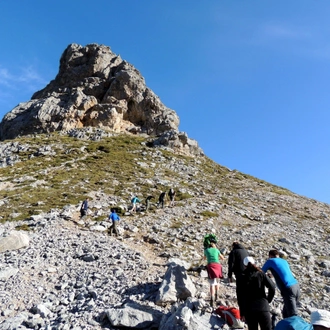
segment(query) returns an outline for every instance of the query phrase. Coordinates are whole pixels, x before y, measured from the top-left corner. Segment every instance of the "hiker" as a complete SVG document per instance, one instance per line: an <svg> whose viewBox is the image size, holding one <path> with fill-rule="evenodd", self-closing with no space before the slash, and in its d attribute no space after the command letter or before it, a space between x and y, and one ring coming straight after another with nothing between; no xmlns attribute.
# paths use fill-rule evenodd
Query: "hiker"
<svg viewBox="0 0 330 330"><path fill-rule="evenodd" d="M319 309L319 310L312 311L310 316L311 318L311 323L306 322L300 317L295 315L284 319L278 322L274 330L293 330L297 329L302 330L330 330L330 312L328 311Z"/></svg>
<svg viewBox="0 0 330 330"><path fill-rule="evenodd" d="M220 263L220 258L221 260L225 259L221 252L217 249L216 244L216 240L213 238L211 238L209 247L204 250L204 259L207 259L207 269L210 287L210 295L211 297L210 304L212 308L218 297L219 286L218 279L223 278L222 271L222 266Z"/></svg>
<svg viewBox="0 0 330 330"><path fill-rule="evenodd" d="M132 209L131 207L131 212L136 212L137 203L140 203L140 201L137 196L135 196L131 199Z"/></svg>
<svg viewBox="0 0 330 330"><path fill-rule="evenodd" d="M168 195L170 200L170 207L173 207L174 205L174 200L176 193L173 188L170 188L169 193L168 191Z"/></svg>
<svg viewBox="0 0 330 330"><path fill-rule="evenodd" d="M83 202L80 209L81 219L87 215L87 211L89 207L88 204L88 198L86 198Z"/></svg>
<svg viewBox="0 0 330 330"><path fill-rule="evenodd" d="M242 277L242 284L239 289L243 291L240 294L242 298L242 303L240 307L240 313L242 320L246 322L249 330L258 330L259 325L261 330L271 330L272 326L269 303L271 302L275 294L275 285L271 279L258 267L256 266L253 258L249 256L244 258L243 263L245 267ZM267 296L265 290L266 286L268 290Z"/></svg>
<svg viewBox="0 0 330 330"><path fill-rule="evenodd" d="M248 256L248 254L246 250L243 246L243 245L236 241L232 243L232 249L229 254L228 261L228 279L229 283L233 281L232 276L233 272L234 273L236 280L236 295L238 304L240 309L241 309L242 298L239 294L243 291L240 288L242 280L242 276L245 269L245 267L243 263L244 258Z"/></svg>
<svg viewBox="0 0 330 330"><path fill-rule="evenodd" d="M269 269L274 277L276 284L280 291L282 296L284 305L283 308L282 313L283 319L291 316L298 315L297 304L299 300L300 296L300 289L298 281L296 280L291 271L290 267L288 263L285 259L279 257L279 251L275 249L269 251L269 259L265 263L261 269L266 273Z"/></svg>
<svg viewBox="0 0 330 330"><path fill-rule="evenodd" d="M118 235L117 224L120 219L120 218L117 214L115 209L111 209L111 212L109 216L109 220L113 221L112 222L112 224L109 228L109 234L111 237L113 232L117 237Z"/></svg>
<svg viewBox="0 0 330 330"><path fill-rule="evenodd" d="M146 211L148 211L150 206L150 203L151 199L155 198L152 196L148 196L145 201L146 203Z"/></svg>
<svg viewBox="0 0 330 330"><path fill-rule="evenodd" d="M159 197L157 205L157 208L161 205L162 208L164 208L165 198L166 200L166 192L162 192Z"/></svg>

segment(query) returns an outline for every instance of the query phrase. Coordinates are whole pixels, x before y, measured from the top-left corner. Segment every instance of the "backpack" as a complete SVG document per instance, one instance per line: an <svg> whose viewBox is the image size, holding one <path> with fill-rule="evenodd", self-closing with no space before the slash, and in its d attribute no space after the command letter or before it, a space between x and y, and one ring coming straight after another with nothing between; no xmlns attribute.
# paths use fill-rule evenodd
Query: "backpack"
<svg viewBox="0 0 330 330"><path fill-rule="evenodd" d="M204 236L204 240L203 243L204 249L206 249L210 247L211 240L215 241L216 244L218 240L215 234L208 234Z"/></svg>
<svg viewBox="0 0 330 330"><path fill-rule="evenodd" d="M227 324L232 328L238 329L239 328L244 328L244 322L240 320L240 314L239 309L235 308L236 307L219 306L215 311L215 313L225 320L226 324Z"/></svg>
<svg viewBox="0 0 330 330"><path fill-rule="evenodd" d="M292 330L296 329L305 330L312 330L313 328L311 324L306 322L301 317L297 316L293 316L283 319L276 324L275 330L279 330L292 329Z"/></svg>

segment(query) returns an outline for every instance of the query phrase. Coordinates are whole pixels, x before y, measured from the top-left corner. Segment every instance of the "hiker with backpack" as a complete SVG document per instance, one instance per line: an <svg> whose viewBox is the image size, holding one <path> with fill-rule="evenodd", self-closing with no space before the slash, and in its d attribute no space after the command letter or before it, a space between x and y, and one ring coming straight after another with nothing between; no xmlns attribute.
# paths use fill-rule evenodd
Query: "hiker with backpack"
<svg viewBox="0 0 330 330"><path fill-rule="evenodd" d="M223 278L222 271L222 266L220 263L220 258L221 260L225 259L221 253L216 246L217 240L214 234L214 237L208 238L208 246L204 250L204 259L207 259L207 268L208 276L210 287L210 297L211 295L210 303L211 307L213 307L218 298L219 286L218 279ZM206 238L204 238L204 248L206 244Z"/></svg>
<svg viewBox="0 0 330 330"><path fill-rule="evenodd" d="M271 279L258 267L256 266L253 258L249 256L244 258L243 263L245 267L242 278L242 282L240 287L242 300L242 304L240 307L240 313L242 320L246 322L249 330L258 330L260 325L260 330L272 330L272 324L269 303L271 302L275 294L275 285ZM269 289L266 296L265 288Z"/></svg>
<svg viewBox="0 0 330 330"><path fill-rule="evenodd" d="M282 296L284 305L283 308L282 313L283 319L291 316L298 315L297 304L299 300L300 296L300 289L298 281L296 280L291 271L290 267L288 263L285 259L279 257L279 251L274 249L269 251L269 259L265 263L261 269L266 273L269 269L274 277L276 284L280 291Z"/></svg>
<svg viewBox="0 0 330 330"><path fill-rule="evenodd" d="M232 243L232 249L229 254L228 259L228 279L229 283L233 281L232 276L234 273L236 280L236 294L238 305L241 310L242 298L240 294L242 291L240 287L242 282L242 276L245 269L245 267L243 263L244 258L248 256L248 254L246 250L243 246L243 245L236 241Z"/></svg>

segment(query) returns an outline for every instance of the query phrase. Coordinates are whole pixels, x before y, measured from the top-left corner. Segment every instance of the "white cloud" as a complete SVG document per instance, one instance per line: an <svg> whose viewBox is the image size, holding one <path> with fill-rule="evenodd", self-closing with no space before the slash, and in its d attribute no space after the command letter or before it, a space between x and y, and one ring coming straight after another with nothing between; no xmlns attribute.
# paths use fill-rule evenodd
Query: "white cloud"
<svg viewBox="0 0 330 330"><path fill-rule="evenodd" d="M296 39L294 40L301 39L307 39L311 37L311 32L299 27L296 27L288 26L283 23L268 23L260 27L261 33L263 35L268 38L287 39Z"/></svg>
<svg viewBox="0 0 330 330"><path fill-rule="evenodd" d="M45 84L46 82L35 69L31 66L20 68L17 73L13 73L8 69L0 66L0 84L10 89L14 90L19 88L21 84L24 84L29 90L31 85L33 86L38 85Z"/></svg>

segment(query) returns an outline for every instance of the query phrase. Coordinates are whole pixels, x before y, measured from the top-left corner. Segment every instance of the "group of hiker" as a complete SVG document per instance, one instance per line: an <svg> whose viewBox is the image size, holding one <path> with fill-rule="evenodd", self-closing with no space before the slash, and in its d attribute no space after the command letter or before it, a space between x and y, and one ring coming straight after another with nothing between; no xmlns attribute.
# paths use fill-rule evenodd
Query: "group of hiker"
<svg viewBox="0 0 330 330"><path fill-rule="evenodd" d="M158 198L158 202L156 203L156 207L159 208L164 208L167 198L167 194L169 198L169 207L173 207L175 199L176 193L175 191L172 187L168 192L164 191L161 192ZM137 203L141 203L141 200L135 195L134 195L131 200L131 207L130 212L132 213L137 211ZM145 211L149 211L151 204L151 200L154 199L154 196L150 195L145 199Z"/></svg>
<svg viewBox="0 0 330 330"><path fill-rule="evenodd" d="M239 308L241 320L246 322L249 330L270 330L287 330L291 329L302 330L312 329L325 330L330 330L330 312L323 310L319 310L311 314L312 320L312 324L306 322L298 316L297 304L300 297L300 288L298 282L292 273L289 264L282 256L278 250L274 249L269 251L267 260L261 268L257 266L255 260L239 242L233 242L231 250L228 257L228 281L232 283L235 274L236 284L236 291L237 301ZM213 307L218 297L219 285L219 279L223 278L220 260L226 259L216 246L217 240L215 234L207 234L204 239L204 258L207 259L207 269L210 286L210 305ZM276 324L275 315L271 316L269 303L270 304L275 294L275 283L280 291L283 301L282 320ZM275 282L270 278L274 278Z"/></svg>
<svg viewBox="0 0 330 330"><path fill-rule="evenodd" d="M117 222L121 220L117 213L116 208L112 208L110 214L108 218L112 223L108 231L110 236L114 235L118 236ZM89 200L87 197L82 203L80 209L80 218L82 219L86 217L89 206L88 204ZM141 202L137 196L133 196L131 200L131 207L130 212L132 213L137 211L137 204ZM166 199L166 192L162 192L159 196L158 202L156 206L164 208L164 206ZM170 201L169 207L174 207L174 201L176 193L172 187L168 193ZM148 211L150 207L151 201L154 197L150 195L145 199L145 210Z"/></svg>

